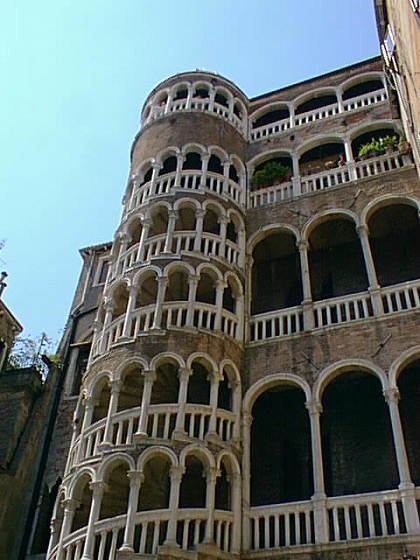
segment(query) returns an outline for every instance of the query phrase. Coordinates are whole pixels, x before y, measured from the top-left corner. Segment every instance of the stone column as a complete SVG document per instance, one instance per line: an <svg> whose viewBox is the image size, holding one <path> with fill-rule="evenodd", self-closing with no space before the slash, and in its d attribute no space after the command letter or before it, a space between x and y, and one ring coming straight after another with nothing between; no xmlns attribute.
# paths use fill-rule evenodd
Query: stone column
<svg viewBox="0 0 420 560"><path fill-rule="evenodd" d="M139 245L138 256L137 261L140 263L144 261L145 251L145 244L148 237L150 227L152 224L152 218L144 218L142 221L142 228L140 240Z"/></svg>
<svg viewBox="0 0 420 560"><path fill-rule="evenodd" d="M181 188L181 180L183 164L185 160L185 156L181 154L177 154L177 164L175 176L175 188Z"/></svg>
<svg viewBox="0 0 420 560"><path fill-rule="evenodd" d="M313 329L315 325L314 321L313 306L312 298L308 256L308 243L305 241L300 241L297 245L299 251L303 294L302 306L304 319L304 330L309 330Z"/></svg>
<svg viewBox="0 0 420 560"><path fill-rule="evenodd" d="M99 353L102 354L106 351L105 343L106 339L106 332L112 320L112 315L113 311L114 303L112 299L106 301L105 306L105 318L102 330L99 348Z"/></svg>
<svg viewBox="0 0 420 560"><path fill-rule="evenodd" d="M241 475L238 473L234 473L229 475L231 486L231 496L232 504L231 506L233 514L232 547L232 554L239 554L241 549Z"/></svg>
<svg viewBox="0 0 420 560"><path fill-rule="evenodd" d="M218 220L218 222L220 225L220 234L221 242L219 246L218 255L221 258L226 258L225 253L226 242L226 238L227 226L230 221L230 219L226 216L220 216Z"/></svg>
<svg viewBox="0 0 420 560"><path fill-rule="evenodd" d="M352 182L357 180L357 175L355 166L355 162L353 156L351 144L350 139L349 140L348 138L344 140L344 147L347 166L349 174L349 178Z"/></svg>
<svg viewBox="0 0 420 560"><path fill-rule="evenodd" d="M219 384L221 380L221 377L218 371L213 371L213 374L208 379L210 382L210 401L211 413L209 421L208 435L214 436L218 436L217 431L217 418L218 400L218 396Z"/></svg>
<svg viewBox="0 0 420 560"><path fill-rule="evenodd" d="M370 294L371 298L374 315L383 315L383 305L375 267L372 255L369 240L369 231L367 225L361 224L355 227L360 241L364 259L368 280L369 286L368 290Z"/></svg>
<svg viewBox="0 0 420 560"><path fill-rule="evenodd" d="M187 399L188 381L192 373L192 370L188 368L179 368L179 385L178 404L178 408L175 429L172 436L176 438L185 434L185 408Z"/></svg>
<svg viewBox="0 0 420 560"><path fill-rule="evenodd" d="M291 153L292 161L292 165L293 175L292 179L293 195L295 196L299 196L302 194L301 181L299 161L297 154L293 153L292 155Z"/></svg>
<svg viewBox="0 0 420 560"><path fill-rule="evenodd" d="M210 157L210 155L208 154L203 154L201 157L202 164L201 173L200 188L204 189L205 187L206 189L207 179L208 165Z"/></svg>
<svg viewBox="0 0 420 560"><path fill-rule="evenodd" d="M171 104L173 99L173 91L170 91L167 96L167 100L164 112L164 114L168 114L170 111Z"/></svg>
<svg viewBox="0 0 420 560"><path fill-rule="evenodd" d="M164 253L168 253L172 252L172 244L173 234L175 229L176 221L178 218L178 211L174 210L169 210L168 215L168 222L166 238L164 248Z"/></svg>
<svg viewBox="0 0 420 560"><path fill-rule="evenodd" d="M128 471L127 475L130 480L130 487L125 529L124 534L123 543L119 551L124 552L134 552L133 546L134 536L134 518L137 511L140 487L144 480L144 476L142 472L138 471Z"/></svg>
<svg viewBox="0 0 420 560"><path fill-rule="evenodd" d="M135 307L138 289L137 286L130 286L129 291L129 296L128 300L126 313L123 330L122 338L128 338L131 336L132 314Z"/></svg>
<svg viewBox="0 0 420 560"><path fill-rule="evenodd" d="M112 425L113 415L117 412L119 396L123 383L121 380L115 380L111 382L111 390L107 416L106 421L103 441L102 444L108 445L112 445Z"/></svg>
<svg viewBox="0 0 420 560"><path fill-rule="evenodd" d="M216 483L217 477L220 476L220 472L217 468L211 467L206 470L206 499L207 521L205 531L204 544L213 544L214 542L213 536L214 514L215 497Z"/></svg>
<svg viewBox="0 0 420 560"><path fill-rule="evenodd" d="M242 471L243 475L242 480L243 484L242 491L242 509L243 513L242 538L242 547L244 552L250 551L251 547L251 538L252 530L250 516L250 495L251 473L251 455L250 451L251 447L251 427L253 419L251 413L245 412L242 416L243 445L242 462Z"/></svg>
<svg viewBox="0 0 420 560"><path fill-rule="evenodd" d="M156 183L160 169L160 164L156 162L152 162L152 174L150 184L149 192L149 196L154 196L155 194L155 189Z"/></svg>
<svg viewBox="0 0 420 560"><path fill-rule="evenodd" d="M326 498L324 482L322 451L320 421L320 415L322 412L322 404L318 401L307 401L306 406L309 413L311 434L311 443L313 470L314 490L314 494L311 499L313 503L314 507L315 543L324 543L328 542L328 519L326 505Z"/></svg>
<svg viewBox="0 0 420 560"><path fill-rule="evenodd" d="M245 315L244 304L244 294L239 294L235 299L236 306L235 313L238 319L236 338L238 340L241 342L245 342L244 333L245 320L244 313Z"/></svg>
<svg viewBox="0 0 420 560"><path fill-rule="evenodd" d="M155 311L153 324L151 329L161 329L162 307L163 303L166 289L168 282L168 277L157 277L158 286L158 290L157 294Z"/></svg>
<svg viewBox="0 0 420 560"><path fill-rule="evenodd" d="M223 163L223 174L224 178L223 187L223 194L227 194L229 191L229 177L230 167L230 163L231 162L227 161Z"/></svg>
<svg viewBox="0 0 420 560"><path fill-rule="evenodd" d="M233 441L235 445L238 445L240 441L240 434L241 408L241 404L242 400L241 395L241 385L237 380L229 381L229 387L232 393L232 410L235 415L235 419L233 427Z"/></svg>
<svg viewBox="0 0 420 560"><path fill-rule="evenodd" d="M243 173L239 173L239 181L240 195L239 200L240 204L244 205L246 204L247 196L247 192L246 183L247 185L246 177L246 173L242 172Z"/></svg>
<svg viewBox="0 0 420 560"><path fill-rule="evenodd" d="M215 304L216 308L216 312L214 328L215 331L220 331L221 329L222 314L223 304L223 296L226 285L222 280L217 280L215 284L216 284L216 300Z"/></svg>
<svg viewBox="0 0 420 560"><path fill-rule="evenodd" d="M74 499L70 498L63 501L63 506L64 510L63 515L63 520L59 540L59 544L57 552L57 560L64 560L63 540L70 534L75 511L78 506L79 506L80 502Z"/></svg>
<svg viewBox="0 0 420 560"><path fill-rule="evenodd" d="M203 222L205 214L205 211L201 209L197 209L196 212L196 236L194 242L194 251L197 252L201 252L201 247L203 228Z"/></svg>
<svg viewBox="0 0 420 560"><path fill-rule="evenodd" d="M81 560L92 560L93 556L93 549L95 537L94 526L98 520L102 498L104 492L106 488L106 484L103 482L91 482L90 487L92 490L92 499L85 540L84 550L83 555Z"/></svg>
<svg viewBox="0 0 420 560"><path fill-rule="evenodd" d="M144 380L142 398L140 414L138 428L136 432L133 437L133 441L144 438L148 436L147 431L148 408L149 408L153 385L156 378L156 374L154 370L146 370L143 372Z"/></svg>
<svg viewBox="0 0 420 560"><path fill-rule="evenodd" d="M288 105L289 111L289 116L290 122L289 120L289 125L291 129L294 128L295 124L294 122L295 116L295 109L292 103Z"/></svg>
<svg viewBox="0 0 420 560"><path fill-rule="evenodd" d="M339 113L343 113L344 111L343 99L342 92L341 90L337 90L336 93L337 98L338 110Z"/></svg>
<svg viewBox="0 0 420 560"><path fill-rule="evenodd" d="M96 402L92 397L87 397L84 402L84 410L85 408L84 414L80 437L78 450L76 462L79 463L83 459L84 453L84 444L85 446L84 436L86 429L91 425L92 421L93 413Z"/></svg>
<svg viewBox="0 0 420 560"><path fill-rule="evenodd" d="M209 93L210 98L209 105L209 111L213 111L214 107L215 97L216 93L214 89L211 89Z"/></svg>
<svg viewBox="0 0 420 560"><path fill-rule="evenodd" d="M182 477L185 471L184 467L178 467L172 466L170 470L171 485L169 506L170 516L168 522L166 539L163 546L179 546L176 541L177 517L178 513L180 488Z"/></svg>
<svg viewBox="0 0 420 560"><path fill-rule="evenodd" d="M189 285L188 302L187 314L186 319L186 326L192 328L194 327L194 309L195 305L196 293L198 282L198 276L194 275L189 275L188 281Z"/></svg>
<svg viewBox="0 0 420 560"><path fill-rule="evenodd" d="M188 110L191 106L191 102L193 95L193 87L194 86L190 85L188 87L188 92L186 102L186 107Z"/></svg>
<svg viewBox="0 0 420 560"><path fill-rule="evenodd" d="M239 248L238 265L238 267L243 268L245 268L246 252L246 232L244 227L239 227L238 231L237 244Z"/></svg>

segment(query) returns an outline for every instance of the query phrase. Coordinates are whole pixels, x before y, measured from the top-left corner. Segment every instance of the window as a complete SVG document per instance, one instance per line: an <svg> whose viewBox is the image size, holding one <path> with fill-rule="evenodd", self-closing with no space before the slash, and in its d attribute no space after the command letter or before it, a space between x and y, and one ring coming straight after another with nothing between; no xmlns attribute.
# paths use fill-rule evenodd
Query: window
<svg viewBox="0 0 420 560"><path fill-rule="evenodd" d="M75 366L73 386L72 385L71 395L78 395L80 388L83 376L87 368L88 361L91 348L91 344L87 343L86 345L79 347Z"/></svg>
<svg viewBox="0 0 420 560"><path fill-rule="evenodd" d="M109 265L109 259L107 258L101 257L98 262L98 265L96 271L94 285L97 285L104 284L106 281Z"/></svg>

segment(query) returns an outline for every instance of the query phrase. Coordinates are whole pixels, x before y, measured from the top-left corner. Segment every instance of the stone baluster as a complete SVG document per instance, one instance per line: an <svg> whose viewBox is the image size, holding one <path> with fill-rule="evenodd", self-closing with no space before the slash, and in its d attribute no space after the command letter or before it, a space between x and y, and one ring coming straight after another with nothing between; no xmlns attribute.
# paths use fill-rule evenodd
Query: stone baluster
<svg viewBox="0 0 420 560"><path fill-rule="evenodd" d="M188 304L186 320L186 326L192 328L194 325L194 310L195 306L196 294L198 282L198 276L194 275L189 275L188 282L189 286L188 299Z"/></svg>
<svg viewBox="0 0 420 560"><path fill-rule="evenodd" d="M168 222L166 238L164 248L164 253L168 253L172 252L172 248L173 234L175 229L176 221L179 216L178 211L174 210L169 210L168 215Z"/></svg>
<svg viewBox="0 0 420 560"><path fill-rule="evenodd" d="M185 433L185 410L187 398L188 384L189 377L190 377L193 371L189 368L180 368L178 373L179 377L178 409L177 413L175 429L172 436L175 438L180 436L182 437Z"/></svg>
<svg viewBox="0 0 420 560"><path fill-rule="evenodd" d="M133 543L134 542L135 516L138 508L139 492L144 479L143 473L139 471L128 471L127 475L130 481L130 486L126 522L123 543L119 551L122 552L134 552Z"/></svg>
<svg viewBox="0 0 420 560"><path fill-rule="evenodd" d="M92 560L93 556L93 549L95 537L94 526L97 521L98 521L103 494L106 489L106 484L102 481L97 482L91 482L90 487L92 491L92 500L90 510L89 519L87 527L84 548L82 560Z"/></svg>
<svg viewBox="0 0 420 560"><path fill-rule="evenodd" d="M239 268L245 268L246 254L246 232L244 227L240 226L238 230L237 236L237 244L239 248L238 263L237 263Z"/></svg>
<svg viewBox="0 0 420 560"><path fill-rule="evenodd" d="M137 286L130 286L129 291L129 296L127 306L123 329L123 333L122 338L128 338L131 336L132 316L135 307L137 296L138 290Z"/></svg>
<svg viewBox="0 0 420 560"><path fill-rule="evenodd" d="M163 303L165 295L166 288L168 283L168 277L157 277L158 286L158 290L157 294L153 325L152 324L152 329L161 329L162 309Z"/></svg>
<svg viewBox="0 0 420 560"><path fill-rule="evenodd" d="M404 437L399 410L398 404L400 397L398 388L391 388L384 391L385 399L388 405L390 416L395 450L400 481L399 487L401 495L407 526L408 533L419 533L420 529L419 516L416 503L415 489L411 477Z"/></svg>
<svg viewBox="0 0 420 560"><path fill-rule="evenodd" d="M176 541L177 519L179 504L180 487L183 475L186 470L182 467L178 467L172 466L170 470L171 486L169 508L170 516L168 522L166 539L163 546L178 546Z"/></svg>
<svg viewBox="0 0 420 560"><path fill-rule="evenodd" d="M84 414L82 426L81 431L81 435L78 449L76 462L79 463L83 459L84 455L84 443L85 445L84 436L85 432L90 425L91 425L93 416L94 408L97 404L97 400L91 397L87 397L84 402Z"/></svg>
<svg viewBox="0 0 420 560"><path fill-rule="evenodd" d="M111 383L111 387L110 398L107 415L102 445L112 445L112 425L113 415L117 412L119 396L123 383L121 380L113 380Z"/></svg>
<svg viewBox="0 0 420 560"><path fill-rule="evenodd" d="M221 240L218 251L218 256L221 258L226 258L225 254L226 246L226 240L227 226L231 219L227 216L221 216L218 218L218 222L220 225L220 233L219 233Z"/></svg>
<svg viewBox="0 0 420 560"><path fill-rule="evenodd" d="M305 241L300 241L297 245L299 251L302 283L303 295L302 307L304 319L304 329L307 330L313 329L315 325L314 322L313 307L310 278L308 256L308 243Z"/></svg>
<svg viewBox="0 0 420 560"><path fill-rule="evenodd" d="M148 410L149 408L152 392L153 384L156 378L156 374L154 370L146 370L143 372L144 378L142 398L139 421L137 432L133 435L133 441L135 442L144 438L148 436L147 431Z"/></svg>
<svg viewBox="0 0 420 560"><path fill-rule="evenodd" d="M220 472L217 468L211 467L206 470L206 501L207 521L205 530L204 543L209 544L213 544L214 542L213 536L214 514L216 483L217 477L220 476Z"/></svg>
<svg viewBox="0 0 420 560"><path fill-rule="evenodd" d="M311 438L312 461L313 467L314 493L311 499L314 506L315 543L324 543L328 542L328 521L326 505L326 498L324 482L322 451L321 437L320 418L322 411L322 404L318 401L307 401L306 406L309 413L310 422Z"/></svg>
<svg viewBox="0 0 420 560"><path fill-rule="evenodd" d="M230 165L231 165L229 161L225 161L223 164L223 178L224 176L223 183L223 194L226 195L229 193L229 181Z"/></svg>
<svg viewBox="0 0 420 560"><path fill-rule="evenodd" d="M364 259L368 280L369 286L368 290L370 294L371 298L374 315L383 315L383 307L381 295L372 254L369 241L369 231L367 225L361 224L355 227L360 241Z"/></svg>
<svg viewBox="0 0 420 560"><path fill-rule="evenodd" d="M152 174L150 182L149 193L149 197L154 196L155 194L156 182L158 178L161 165L157 162L155 160L152 164Z"/></svg>
<svg viewBox="0 0 420 560"><path fill-rule="evenodd" d="M214 108L214 107L216 92L214 89L211 89L210 92L209 110L209 111L213 112Z"/></svg>
<svg viewBox="0 0 420 560"><path fill-rule="evenodd" d="M201 247L203 228L203 224L205 213L206 212L202 209L197 209L196 212L196 234L194 242L194 251L197 252L201 252Z"/></svg>

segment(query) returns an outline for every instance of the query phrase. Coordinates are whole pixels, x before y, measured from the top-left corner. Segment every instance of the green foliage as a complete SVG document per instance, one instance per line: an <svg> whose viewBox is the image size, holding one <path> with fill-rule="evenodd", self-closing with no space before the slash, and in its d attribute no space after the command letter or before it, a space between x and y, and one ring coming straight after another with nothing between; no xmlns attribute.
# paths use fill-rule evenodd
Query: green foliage
<svg viewBox="0 0 420 560"><path fill-rule="evenodd" d="M359 150L359 156L371 156L375 154L383 154L388 147L394 147L398 145L398 139L397 135L391 136L387 135L384 137L380 137L377 141L373 138L367 143L362 145Z"/></svg>
<svg viewBox="0 0 420 560"><path fill-rule="evenodd" d="M393 135L393 136L386 135L385 137L379 139L380 144L384 149L397 146L398 144L398 139L397 135Z"/></svg>
<svg viewBox="0 0 420 560"><path fill-rule="evenodd" d="M276 181L282 180L287 174L290 170L290 168L281 164L280 162L272 161L268 161L261 170L256 171L251 178L251 182L253 186L272 185Z"/></svg>
<svg viewBox="0 0 420 560"><path fill-rule="evenodd" d="M42 360L42 355L46 354L52 363L59 365L59 360L56 355L47 353L52 351L55 345L52 339L44 333L36 337L24 337L20 336L15 339L8 361L6 369L16 369L34 367L45 377L49 370Z"/></svg>

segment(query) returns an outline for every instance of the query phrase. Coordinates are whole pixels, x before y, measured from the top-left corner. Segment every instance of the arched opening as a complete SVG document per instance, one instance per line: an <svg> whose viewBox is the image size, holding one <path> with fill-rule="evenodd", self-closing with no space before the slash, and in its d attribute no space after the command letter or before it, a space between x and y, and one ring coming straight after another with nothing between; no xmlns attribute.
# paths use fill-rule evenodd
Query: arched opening
<svg viewBox="0 0 420 560"><path fill-rule="evenodd" d="M202 364L196 361L192 365L192 373L189 378L188 382L187 403L195 404L210 405L210 371Z"/></svg>
<svg viewBox="0 0 420 560"><path fill-rule="evenodd" d="M224 174L223 166L219 157L214 154L212 154L209 159L208 166L208 171L222 175Z"/></svg>
<svg viewBox="0 0 420 560"><path fill-rule="evenodd" d="M178 401L179 388L178 369L178 365L169 361L163 363L156 368L156 377L153 383L150 404L160 404L177 403Z"/></svg>
<svg viewBox="0 0 420 560"><path fill-rule="evenodd" d="M317 173L343 165L346 161L344 144L341 142L329 142L315 147L303 153L299 160L300 175L305 176Z"/></svg>
<svg viewBox="0 0 420 560"><path fill-rule="evenodd" d="M233 243L237 244L238 240L239 221L237 217L233 214L232 214L226 228L226 239L233 242Z"/></svg>
<svg viewBox="0 0 420 560"><path fill-rule="evenodd" d="M203 85L200 85L196 87L193 95L193 98L204 99L209 98L209 92L208 87L207 87Z"/></svg>
<svg viewBox="0 0 420 560"><path fill-rule="evenodd" d="M177 90L173 99L175 101L183 99L186 99L188 96L188 89L184 87L182 87Z"/></svg>
<svg viewBox="0 0 420 560"><path fill-rule="evenodd" d="M144 172L143 177L140 183L140 186L142 186L147 183L151 181L152 177L153 169L151 166L147 169L148 170Z"/></svg>
<svg viewBox="0 0 420 560"><path fill-rule="evenodd" d="M215 95L215 103L220 104L218 105L223 105L224 107L228 107L229 105L227 97L221 91L217 91Z"/></svg>
<svg viewBox="0 0 420 560"><path fill-rule="evenodd" d="M173 156L170 156L165 159L159 172L159 176L165 175L166 174L175 172L177 167L177 160L176 156L172 155Z"/></svg>
<svg viewBox="0 0 420 560"><path fill-rule="evenodd" d="M420 396L420 360L416 359L405 367L400 374L398 380L398 386L400 394L399 408L404 437L412 480L415 486L420 486L420 456L418 451L420 439L420 410L418 405Z"/></svg>
<svg viewBox="0 0 420 560"><path fill-rule="evenodd" d="M152 214L152 223L150 227L148 237L151 238L155 236L160 235L166 234L167 230L168 220L168 210L166 206L158 206L153 209Z"/></svg>
<svg viewBox="0 0 420 560"><path fill-rule="evenodd" d="M309 419L305 404L305 394L301 389L288 385L279 383L259 396L254 405L252 411L253 421L251 427L251 505L256 506L276 504L309 499L313 492L313 486L311 444Z"/></svg>
<svg viewBox="0 0 420 560"><path fill-rule="evenodd" d="M252 190L257 190L285 182L291 179L292 173L292 159L287 155L281 156L273 157L257 165L251 178L251 184Z"/></svg>
<svg viewBox="0 0 420 560"><path fill-rule="evenodd" d="M168 279L168 283L167 287L165 291L165 302L174 301L187 301L188 299L189 288L188 279L188 274L185 270L179 269L173 269L169 272Z"/></svg>
<svg viewBox="0 0 420 560"><path fill-rule="evenodd" d="M166 105L168 97L166 92L161 92L156 98L155 100L155 104L158 106L162 106Z"/></svg>
<svg viewBox="0 0 420 560"><path fill-rule="evenodd" d="M157 276L155 270L150 270L142 276L139 285L137 293L135 307L136 309L142 307L154 304L156 300L158 288Z"/></svg>
<svg viewBox="0 0 420 560"><path fill-rule="evenodd" d="M98 385L95 389L94 406L92 418L92 424L104 418L107 416L110 398L110 386L108 378L104 378L98 382Z"/></svg>
<svg viewBox="0 0 420 560"><path fill-rule="evenodd" d="M140 241L142 229L142 224L140 219L135 219L130 225L127 232L129 239L128 246L127 244L127 249L128 249L133 246L138 244Z"/></svg>
<svg viewBox="0 0 420 560"><path fill-rule="evenodd" d="M242 119L242 108L239 103L240 102L235 102L233 108L233 112L238 119Z"/></svg>
<svg viewBox="0 0 420 560"><path fill-rule="evenodd" d="M143 469L144 479L141 485L139 497L139 503L138 510L143 511L159 509L165 509L169 508L170 489L170 473L171 463L167 457L163 455L156 455L148 460Z"/></svg>
<svg viewBox="0 0 420 560"><path fill-rule="evenodd" d="M326 388L322 397L323 412L321 416L322 448L323 452L325 487L329 496L374 492L397 488L399 481L388 409L383 395L380 380L373 374L358 370L346 372L333 380Z"/></svg>
<svg viewBox="0 0 420 560"><path fill-rule="evenodd" d="M230 371L226 365L223 371L223 375L218 388L218 408L226 410L232 411L232 384L235 379L234 373Z"/></svg>
<svg viewBox="0 0 420 560"><path fill-rule="evenodd" d="M367 157L374 157L385 153L385 146L383 146L383 139L387 137L395 137L395 145L397 146L399 137L394 128L388 127L379 127L376 129L359 134L356 138L354 138L351 144L353 156L356 159L363 159Z"/></svg>
<svg viewBox="0 0 420 560"><path fill-rule="evenodd" d="M144 380L141 367L138 364L134 363L126 366L123 371L121 376L122 384L119 395L117 412L141 406Z"/></svg>
<svg viewBox="0 0 420 560"><path fill-rule="evenodd" d="M178 211L178 215L175 226L175 231L196 231L196 208L193 204L185 203L179 207Z"/></svg>
<svg viewBox="0 0 420 560"><path fill-rule="evenodd" d="M361 96L371 92L383 89L384 85L382 81L378 78L357 83L345 89L342 96L343 100L347 100L352 98Z"/></svg>
<svg viewBox="0 0 420 560"><path fill-rule="evenodd" d="M277 122L289 118L290 114L288 106L282 106L284 107L279 107L275 109L270 110L260 116L253 122L252 127L253 129Z"/></svg>
<svg viewBox="0 0 420 560"><path fill-rule="evenodd" d="M203 232L211 233L215 235L220 235L220 225L218 212L217 214L215 210L213 210L207 206L203 221Z"/></svg>
<svg viewBox="0 0 420 560"><path fill-rule="evenodd" d="M238 184L239 182L239 176L236 168L232 163L229 168L229 179L233 181Z"/></svg>
<svg viewBox="0 0 420 560"><path fill-rule="evenodd" d="M335 93L325 93L323 94L319 94L301 103L296 107L295 112L296 115L302 114L308 112L337 103L337 97Z"/></svg>
<svg viewBox="0 0 420 560"><path fill-rule="evenodd" d="M100 510L99 519L111 518L116 516L125 514L128 506L129 490L129 479L127 475L128 467L126 463L122 463L113 467L111 471L107 474L105 490L102 497Z"/></svg>
<svg viewBox="0 0 420 560"><path fill-rule="evenodd" d="M339 216L317 225L309 236L309 265L312 293L312 299L316 301L358 292L365 291L368 285L363 255L359 239L356 232L354 223L348 219Z"/></svg>
<svg viewBox="0 0 420 560"><path fill-rule="evenodd" d="M300 304L302 300L302 286L300 260L296 245L295 237L287 232L279 232L268 236L258 243L253 251L252 282L252 313L256 314L278 309L292 307Z"/></svg>
<svg viewBox="0 0 420 560"><path fill-rule="evenodd" d="M194 152L189 152L185 155L185 159L183 163L182 169L185 170L201 170L202 166L201 154Z"/></svg>
<svg viewBox="0 0 420 560"><path fill-rule="evenodd" d="M369 219L370 244L377 274L379 285L387 286L420 278L420 245L418 241L420 237L420 222L417 208L407 204L399 203L382 207L376 210Z"/></svg>
<svg viewBox="0 0 420 560"><path fill-rule="evenodd" d="M197 287L196 296L196 301L199 302L206 303L214 305L216 301L216 297L215 278L208 273L202 272L199 279Z"/></svg>
<svg viewBox="0 0 420 560"><path fill-rule="evenodd" d="M70 534L71 533L83 527L87 526L88 522L92 498L92 491L90 487L91 479L88 474L83 474L77 482L74 489L72 498L76 500L78 504L75 510L71 526Z"/></svg>
<svg viewBox="0 0 420 560"><path fill-rule="evenodd" d="M112 311L112 321L124 314L126 312L129 295L128 290L126 285L119 285L113 293L113 301L114 303Z"/></svg>
<svg viewBox="0 0 420 560"><path fill-rule="evenodd" d="M225 465L225 459L222 459L220 466L220 475L216 478L215 501L215 510L223 510L230 511L232 502L231 495L231 480L229 476L228 471Z"/></svg>
<svg viewBox="0 0 420 560"><path fill-rule="evenodd" d="M224 290L223 295L223 308L231 312L231 313L235 313L236 308L235 293L235 288L232 288L232 286L228 280L228 283Z"/></svg>
<svg viewBox="0 0 420 560"><path fill-rule="evenodd" d="M192 455L188 455L185 461L185 471L181 481L179 505L180 508L206 508L206 481L203 464L199 459Z"/></svg>

